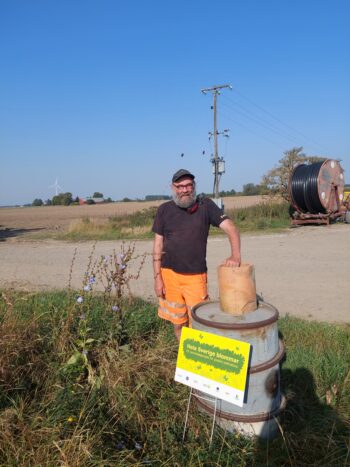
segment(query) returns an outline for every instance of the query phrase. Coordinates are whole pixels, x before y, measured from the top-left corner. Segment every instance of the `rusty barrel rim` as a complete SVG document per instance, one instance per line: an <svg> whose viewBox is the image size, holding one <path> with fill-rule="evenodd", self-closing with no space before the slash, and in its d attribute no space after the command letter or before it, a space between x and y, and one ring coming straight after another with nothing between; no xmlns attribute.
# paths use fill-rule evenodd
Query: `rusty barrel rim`
<svg viewBox="0 0 350 467"><path fill-rule="evenodd" d="M267 370L274 367L275 366L282 360L285 354L285 347L283 342L280 338L279 341L279 349L275 356L269 360L263 363L257 365L251 366L248 370L248 374L253 374Z"/></svg>
<svg viewBox="0 0 350 467"><path fill-rule="evenodd" d="M286 405L286 398L282 393L280 403L278 407L273 410L268 412L251 415L245 415L234 413L235 414L228 413L219 409L216 410L216 417L224 419L228 421L238 422L245 423L251 423L264 422L272 419L276 417L285 409ZM207 412L213 415L215 414L215 409L209 406L198 397L197 396L196 392L194 392L193 395L196 399L197 404L201 407Z"/></svg>
<svg viewBox="0 0 350 467"><path fill-rule="evenodd" d="M272 312L272 317L259 321L248 323L223 323L214 321L210 321L200 317L197 314L197 309L209 302L202 302L194 306L192 310L192 320L209 327L213 327L219 329L242 330L254 329L272 324L278 320L279 314L278 310L272 305L268 303L263 301L258 301L258 308L262 304ZM211 301L211 303L219 303L219 301Z"/></svg>

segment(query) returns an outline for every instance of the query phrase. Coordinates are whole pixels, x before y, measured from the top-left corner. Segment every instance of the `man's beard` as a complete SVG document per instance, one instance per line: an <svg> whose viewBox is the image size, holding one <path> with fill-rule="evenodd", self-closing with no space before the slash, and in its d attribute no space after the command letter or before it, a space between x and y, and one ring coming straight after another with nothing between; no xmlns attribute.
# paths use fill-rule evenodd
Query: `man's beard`
<svg viewBox="0 0 350 467"><path fill-rule="evenodd" d="M172 197L175 204L181 208L188 208L192 206L196 201L196 192L194 189L191 193L186 196L185 197L182 193L182 196L174 192L173 193Z"/></svg>

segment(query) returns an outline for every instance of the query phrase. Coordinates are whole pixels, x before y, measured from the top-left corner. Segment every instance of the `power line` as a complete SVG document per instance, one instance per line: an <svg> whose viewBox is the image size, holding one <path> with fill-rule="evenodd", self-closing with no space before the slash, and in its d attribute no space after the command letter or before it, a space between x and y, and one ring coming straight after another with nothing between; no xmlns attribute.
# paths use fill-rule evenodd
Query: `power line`
<svg viewBox="0 0 350 467"><path fill-rule="evenodd" d="M241 127L245 130L253 134L262 139L263 139L271 144L275 145L277 147L282 151L286 150L278 143L277 142L270 139L247 127L240 122L237 122L239 121L233 119L232 117L227 115L222 112L220 112L220 115L231 121L237 125Z"/></svg>
<svg viewBox="0 0 350 467"><path fill-rule="evenodd" d="M295 144L295 143L300 144L300 139L298 140L294 136L284 133L277 128L269 124L269 122L265 121L259 117L247 115L247 111L246 111L242 111L238 109L234 109L230 106L224 103L223 104L223 105L232 110L233 110L244 117L245 118L252 121L261 126L269 131L270 131L289 140Z"/></svg>
<svg viewBox="0 0 350 467"><path fill-rule="evenodd" d="M304 138L304 140L312 142L312 144L318 146L319 148L320 149L325 152L329 152L324 150L323 144L320 143L314 139L309 137L297 129L287 123L286 123L261 106L257 104L251 99L247 97L242 93L235 88L234 90L237 94L248 102L252 105L284 126L295 132Z"/></svg>

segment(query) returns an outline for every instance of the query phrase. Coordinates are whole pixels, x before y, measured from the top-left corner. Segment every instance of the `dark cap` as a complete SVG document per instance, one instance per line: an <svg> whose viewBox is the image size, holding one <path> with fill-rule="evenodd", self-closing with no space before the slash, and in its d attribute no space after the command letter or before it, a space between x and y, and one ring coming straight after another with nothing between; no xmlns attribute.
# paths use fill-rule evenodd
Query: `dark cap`
<svg viewBox="0 0 350 467"><path fill-rule="evenodd" d="M172 179L172 183L174 183L180 179L181 178L186 176L187 177L192 179L192 180L196 177L187 170L185 169L180 169L173 175Z"/></svg>

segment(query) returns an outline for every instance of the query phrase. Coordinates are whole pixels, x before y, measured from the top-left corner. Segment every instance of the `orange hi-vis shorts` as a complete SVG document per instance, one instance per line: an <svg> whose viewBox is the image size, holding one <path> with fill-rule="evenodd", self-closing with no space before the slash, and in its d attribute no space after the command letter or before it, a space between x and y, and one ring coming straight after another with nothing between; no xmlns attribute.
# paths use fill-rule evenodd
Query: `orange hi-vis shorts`
<svg viewBox="0 0 350 467"><path fill-rule="evenodd" d="M165 299L159 298L158 316L163 319L170 321L174 324L185 324L189 322L191 318L191 308L195 305L203 301L208 300L207 281L207 273L193 274L183 274L177 273L170 269L162 267L161 272L165 290Z"/></svg>

